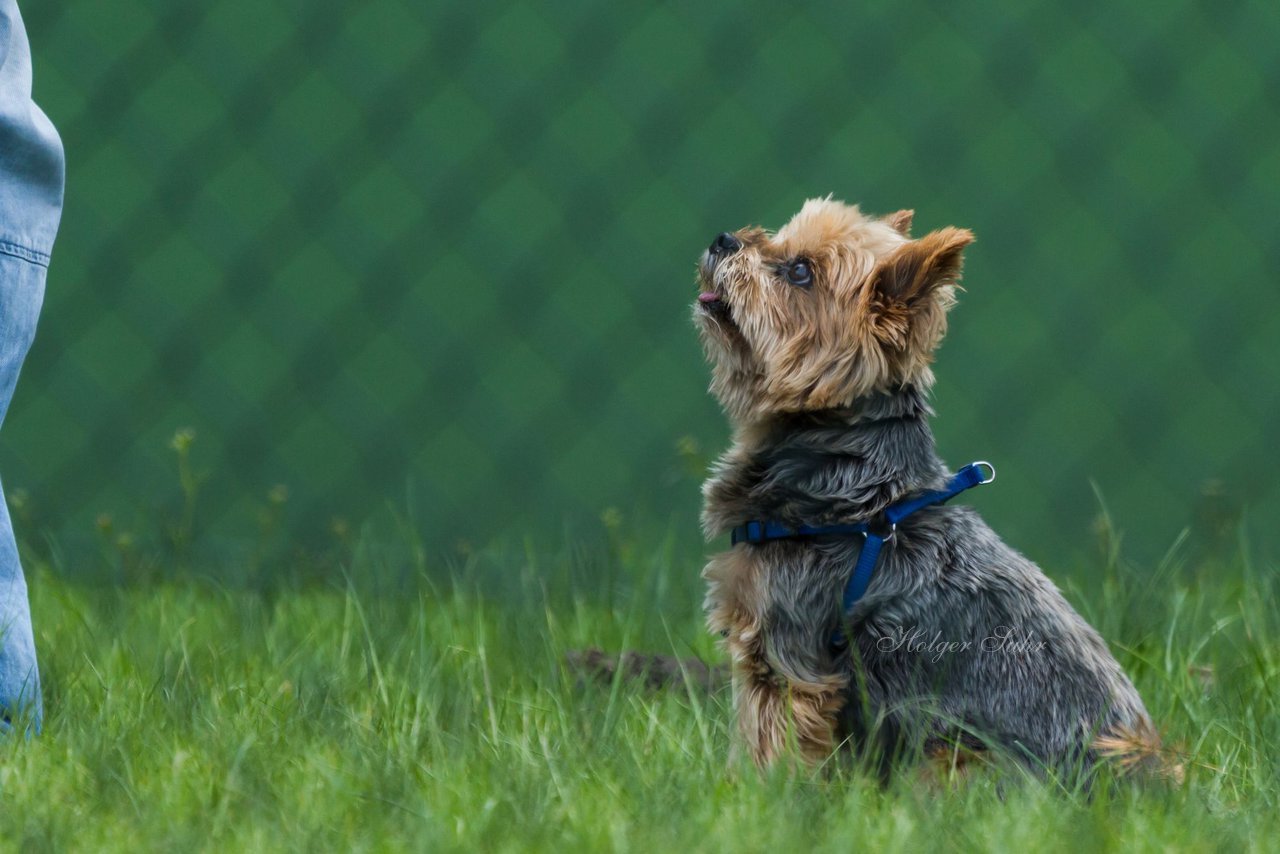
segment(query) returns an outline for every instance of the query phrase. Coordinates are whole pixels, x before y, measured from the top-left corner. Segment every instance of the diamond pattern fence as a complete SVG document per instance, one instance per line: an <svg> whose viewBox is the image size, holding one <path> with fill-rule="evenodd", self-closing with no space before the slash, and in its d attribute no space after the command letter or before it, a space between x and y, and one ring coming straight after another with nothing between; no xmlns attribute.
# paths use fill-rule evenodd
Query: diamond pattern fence
<svg viewBox="0 0 1280 854"><path fill-rule="evenodd" d="M415 517L435 550L579 519L656 517L695 537L699 466L727 441L688 316L694 259L715 232L753 222L777 226L808 196L832 192L876 212L915 207L918 231L953 223L975 229L963 298L940 358L936 430L949 461L996 460L1002 485L974 500L1012 541L1043 561L1088 542L1098 507L1091 479L1132 541L1158 551L1186 527L1210 543L1245 511L1264 539L1277 510L1280 326L1280 101L1279 6L1266 4L996 2L977 8L879 2L827 7L726 3L445 3L378 0L342 6L288 0L25 2L39 101L62 131L68 154L68 199L39 336L0 442L0 469L27 530L52 531L66 541L198 516L201 530L232 543L267 525L294 543L319 542L392 510ZM176 470L175 434L184 428L188 487L198 484L198 507L188 507Z"/></svg>

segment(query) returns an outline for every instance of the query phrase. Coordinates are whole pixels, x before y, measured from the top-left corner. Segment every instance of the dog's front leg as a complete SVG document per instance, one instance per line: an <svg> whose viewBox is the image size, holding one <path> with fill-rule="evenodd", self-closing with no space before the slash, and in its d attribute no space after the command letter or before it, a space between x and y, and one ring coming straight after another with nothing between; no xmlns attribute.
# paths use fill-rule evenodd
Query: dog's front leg
<svg viewBox="0 0 1280 854"><path fill-rule="evenodd" d="M773 672L779 675L785 691L783 699L787 722L801 757L812 763L822 762L831 754L837 742L838 718L846 699L848 676L838 668L831 647L831 628L812 615L823 612L821 606L814 602L804 602L799 608L789 595L782 603L769 609L762 638L765 659Z"/></svg>
<svg viewBox="0 0 1280 854"><path fill-rule="evenodd" d="M826 759L834 749L837 719L843 700L845 680L837 676L821 676L809 672L785 654L778 655L774 632L762 629L758 621L744 621L729 628L726 641L734 663L735 704L740 735L757 766L767 767L793 747L797 756L812 765Z"/></svg>
<svg viewBox="0 0 1280 854"><path fill-rule="evenodd" d="M705 604L709 630L723 638L722 642L732 661L734 707L738 728L744 744L757 766L766 767L781 753L786 743L785 706L785 683L769 664L761 636L762 624L757 568L738 553L728 552L714 557L703 572L709 586Z"/></svg>
<svg viewBox="0 0 1280 854"><path fill-rule="evenodd" d="M800 757L811 764L825 759L835 747L838 714L843 703L848 677L838 674L828 647L829 632L804 615L779 606L762 566L740 550L718 554L703 572L709 584L706 605L710 630L722 636L733 663L734 698L738 727L744 744L757 765L767 767L794 745Z"/></svg>

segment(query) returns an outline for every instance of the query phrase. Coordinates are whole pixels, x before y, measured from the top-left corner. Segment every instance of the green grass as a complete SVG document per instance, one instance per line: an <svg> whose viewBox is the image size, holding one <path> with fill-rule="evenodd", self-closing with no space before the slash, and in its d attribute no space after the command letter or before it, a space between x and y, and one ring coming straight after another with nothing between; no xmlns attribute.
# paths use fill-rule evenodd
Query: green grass
<svg viewBox="0 0 1280 854"><path fill-rule="evenodd" d="M13 849L604 850L927 850L933 848L1028 850L1267 850L1279 835L1280 637L1273 578L1244 558L1134 569L1110 558L1080 568L1068 595L1111 641L1165 731L1184 748L1190 777L1182 788L1111 786L1092 799L1034 782L998 788L986 779L948 790L923 786L909 773L884 790L855 770L761 776L727 762L730 712L727 697L683 687L653 694L634 684L580 685L560 664L566 650L591 645L717 656L700 623L700 550L660 541L613 543L541 560L520 548L497 549L448 569L385 560L359 549L328 581L228 586L190 571L170 580L95 586L64 581L70 568L34 560L31 580L48 707L43 736L0 742L0 847Z"/></svg>

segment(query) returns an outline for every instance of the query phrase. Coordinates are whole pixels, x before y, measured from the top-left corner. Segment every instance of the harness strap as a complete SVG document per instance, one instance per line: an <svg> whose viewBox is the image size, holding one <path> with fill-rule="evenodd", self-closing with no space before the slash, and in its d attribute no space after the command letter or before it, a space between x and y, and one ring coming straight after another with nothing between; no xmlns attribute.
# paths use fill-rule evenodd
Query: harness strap
<svg viewBox="0 0 1280 854"><path fill-rule="evenodd" d="M746 543L756 545L779 539L792 539L816 536L862 535L864 539L854 570L847 582L842 597L842 614L847 615L866 592L872 579L884 544L894 538L898 524L913 514L927 507L942 503L971 488L993 482L996 473L994 466L988 462L977 461L963 467L950 478L946 486L891 505L884 510L883 517L888 524L888 532L873 530L870 522L851 523L819 526L802 525L791 527L769 520L747 522L731 530L731 544ZM832 642L839 643L843 637L842 629L837 629Z"/></svg>
<svg viewBox="0 0 1280 854"><path fill-rule="evenodd" d="M731 530L731 544L735 545L742 542L757 544L780 539L792 539L812 536L864 534L868 531L868 523L856 523L821 526L802 525L792 528L775 521L750 521Z"/></svg>
<svg viewBox="0 0 1280 854"><path fill-rule="evenodd" d="M885 516L891 525L895 525L912 514L925 507L944 502L973 487L989 483L995 479L995 469L990 463L983 461L967 464L951 477L946 487L940 490L925 493L915 498L892 505L885 510ZM990 470L990 477L984 476L983 468Z"/></svg>
<svg viewBox="0 0 1280 854"><path fill-rule="evenodd" d="M866 592L875 570L882 547L887 538L879 534L868 533L860 550L854 571L847 582L842 598L842 613L847 614Z"/></svg>

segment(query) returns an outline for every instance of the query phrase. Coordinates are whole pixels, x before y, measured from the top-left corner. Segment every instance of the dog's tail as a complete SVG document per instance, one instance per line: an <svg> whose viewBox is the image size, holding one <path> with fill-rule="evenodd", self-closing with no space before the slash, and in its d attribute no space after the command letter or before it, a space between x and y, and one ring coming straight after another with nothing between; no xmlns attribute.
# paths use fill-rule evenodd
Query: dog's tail
<svg viewBox="0 0 1280 854"><path fill-rule="evenodd" d="M615 654L607 653L597 648L569 651L565 657L566 667L584 681L610 682L616 678L643 683L646 687L658 689L681 684L689 684L700 689L710 691L727 684L729 680L728 668L724 666L710 666L699 659L626 651Z"/></svg>
<svg viewBox="0 0 1280 854"><path fill-rule="evenodd" d="M1180 785L1185 780L1185 770L1176 750L1165 746L1157 730L1150 720L1142 718L1136 724L1119 727L1094 739L1092 747L1102 759L1115 763L1123 774L1147 775L1166 779Z"/></svg>

